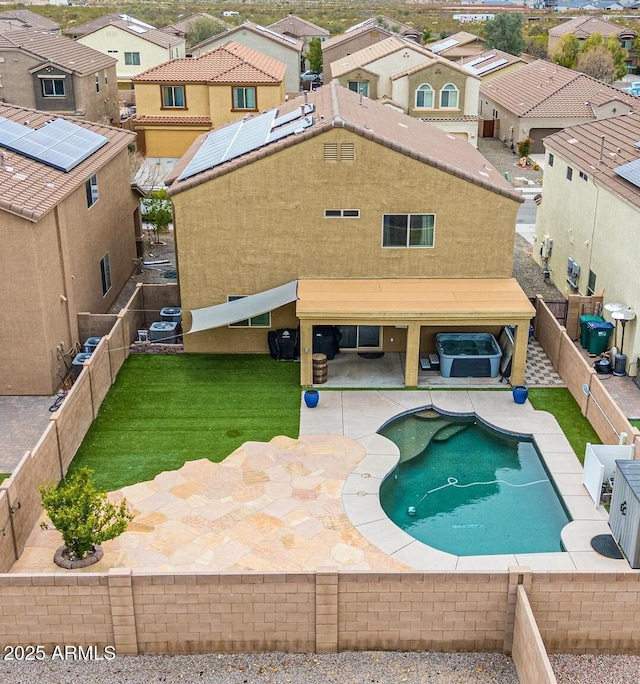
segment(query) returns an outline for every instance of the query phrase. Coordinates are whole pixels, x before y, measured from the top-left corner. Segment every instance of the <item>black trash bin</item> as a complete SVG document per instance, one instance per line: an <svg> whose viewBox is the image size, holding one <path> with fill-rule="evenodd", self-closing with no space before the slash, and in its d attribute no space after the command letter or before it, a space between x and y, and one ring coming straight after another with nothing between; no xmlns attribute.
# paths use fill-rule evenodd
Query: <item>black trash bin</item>
<svg viewBox="0 0 640 684"><path fill-rule="evenodd" d="M326 354L328 360L332 360L339 351L339 343L342 335L336 326L313 326L313 340L312 353Z"/></svg>

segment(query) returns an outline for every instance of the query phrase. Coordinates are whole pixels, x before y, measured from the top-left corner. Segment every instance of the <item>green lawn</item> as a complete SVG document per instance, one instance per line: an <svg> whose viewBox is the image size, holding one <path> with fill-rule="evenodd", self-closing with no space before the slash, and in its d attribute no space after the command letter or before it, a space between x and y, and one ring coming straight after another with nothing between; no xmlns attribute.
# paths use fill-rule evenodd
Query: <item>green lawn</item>
<svg viewBox="0 0 640 684"><path fill-rule="evenodd" d="M628 421L632 424L631 425L638 429L640 429L640 420L630 420Z"/></svg>
<svg viewBox="0 0 640 684"><path fill-rule="evenodd" d="M298 437L300 391L298 363L274 362L268 355L132 355L125 363L71 465L71 471L84 465L92 468L97 487L110 491L135 483L152 479L161 471L179 469L186 461L205 458L218 463L246 441L268 441L276 435Z"/></svg>
<svg viewBox="0 0 640 684"><path fill-rule="evenodd" d="M542 410L553 414L563 430L573 449L582 463L584 459L585 447L587 443L601 444L601 441L588 421L582 414L578 405L567 388L531 388L528 396L531 403L536 410Z"/></svg>
<svg viewBox="0 0 640 684"><path fill-rule="evenodd" d="M1 473L0 474L0 483L5 479L9 477L10 475L11 474Z"/></svg>

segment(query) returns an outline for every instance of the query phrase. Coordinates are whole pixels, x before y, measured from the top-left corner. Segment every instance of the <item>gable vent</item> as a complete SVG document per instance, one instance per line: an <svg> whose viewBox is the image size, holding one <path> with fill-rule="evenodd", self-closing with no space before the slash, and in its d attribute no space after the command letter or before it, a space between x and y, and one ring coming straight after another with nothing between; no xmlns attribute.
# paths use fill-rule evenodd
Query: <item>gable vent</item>
<svg viewBox="0 0 640 684"><path fill-rule="evenodd" d="M341 161L346 162L355 162L355 147L354 143L341 143L340 148L340 153Z"/></svg>
<svg viewBox="0 0 640 684"><path fill-rule="evenodd" d="M324 143L324 158L325 162L337 163L338 159L338 143Z"/></svg>

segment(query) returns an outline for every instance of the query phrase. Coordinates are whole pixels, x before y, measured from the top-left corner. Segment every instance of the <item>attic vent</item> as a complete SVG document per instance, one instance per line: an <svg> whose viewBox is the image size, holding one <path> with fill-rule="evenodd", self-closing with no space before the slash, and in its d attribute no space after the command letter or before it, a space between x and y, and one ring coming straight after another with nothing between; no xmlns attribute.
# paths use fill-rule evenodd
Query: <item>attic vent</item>
<svg viewBox="0 0 640 684"><path fill-rule="evenodd" d="M324 143L324 158L325 162L337 163L338 159L338 143Z"/></svg>
<svg viewBox="0 0 640 684"><path fill-rule="evenodd" d="M341 143L340 148L340 153L341 161L346 162L355 162L355 147L354 143Z"/></svg>

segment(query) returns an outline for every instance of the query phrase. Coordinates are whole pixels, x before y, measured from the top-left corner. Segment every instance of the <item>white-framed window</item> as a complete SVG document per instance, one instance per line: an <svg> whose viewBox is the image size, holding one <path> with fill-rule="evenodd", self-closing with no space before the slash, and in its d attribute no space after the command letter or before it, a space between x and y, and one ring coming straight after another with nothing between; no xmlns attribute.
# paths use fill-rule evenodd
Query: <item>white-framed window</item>
<svg viewBox="0 0 640 684"><path fill-rule="evenodd" d="M233 323L229 324L229 327L252 327L271 328L271 316L270 312L266 312L266 313ZM247 295L227 295L227 301L229 302L244 298Z"/></svg>
<svg viewBox="0 0 640 684"><path fill-rule="evenodd" d="M64 78L42 78L41 81L42 93L44 97L65 97L65 87Z"/></svg>
<svg viewBox="0 0 640 684"><path fill-rule="evenodd" d="M100 77L99 73L95 73L94 75L96 92L100 92Z"/></svg>
<svg viewBox="0 0 640 684"><path fill-rule="evenodd" d="M90 208L98 201L99 197L97 176L93 175L90 179L86 181L85 186L87 203L87 207Z"/></svg>
<svg viewBox="0 0 640 684"><path fill-rule="evenodd" d="M423 83L417 89L415 95L415 107L419 109L424 108L430 109L434 107L434 90L428 83Z"/></svg>
<svg viewBox="0 0 640 684"><path fill-rule="evenodd" d="M233 87L233 110L257 110L256 87Z"/></svg>
<svg viewBox="0 0 640 684"><path fill-rule="evenodd" d="M110 265L109 252L100 260L100 265L102 288L103 298L108 293L112 285L111 280L110 269Z"/></svg>
<svg viewBox="0 0 640 684"><path fill-rule="evenodd" d="M324 218L360 218L360 209L324 209Z"/></svg>
<svg viewBox="0 0 640 684"><path fill-rule="evenodd" d="M435 222L435 214L383 214L382 246L392 248L432 248L434 244Z"/></svg>
<svg viewBox="0 0 640 684"><path fill-rule="evenodd" d="M554 161L554 155L551 153L549 153L548 158L548 165L551 167L553 167Z"/></svg>
<svg viewBox="0 0 640 684"><path fill-rule="evenodd" d="M365 97L369 96L369 81L348 81L348 88L353 91Z"/></svg>
<svg viewBox="0 0 640 684"><path fill-rule="evenodd" d="M125 51L124 55L125 61L125 65L129 65L140 66L140 52L129 52Z"/></svg>
<svg viewBox="0 0 640 684"><path fill-rule="evenodd" d="M177 86L162 86L162 108L186 108L185 87L181 85Z"/></svg>
<svg viewBox="0 0 640 684"><path fill-rule="evenodd" d="M572 181L573 174L573 170L572 167L567 166L566 177L567 180Z"/></svg>
<svg viewBox="0 0 640 684"><path fill-rule="evenodd" d="M457 87L453 83L449 83L444 85L440 92L440 108L445 109L458 109L458 98L459 92Z"/></svg>

